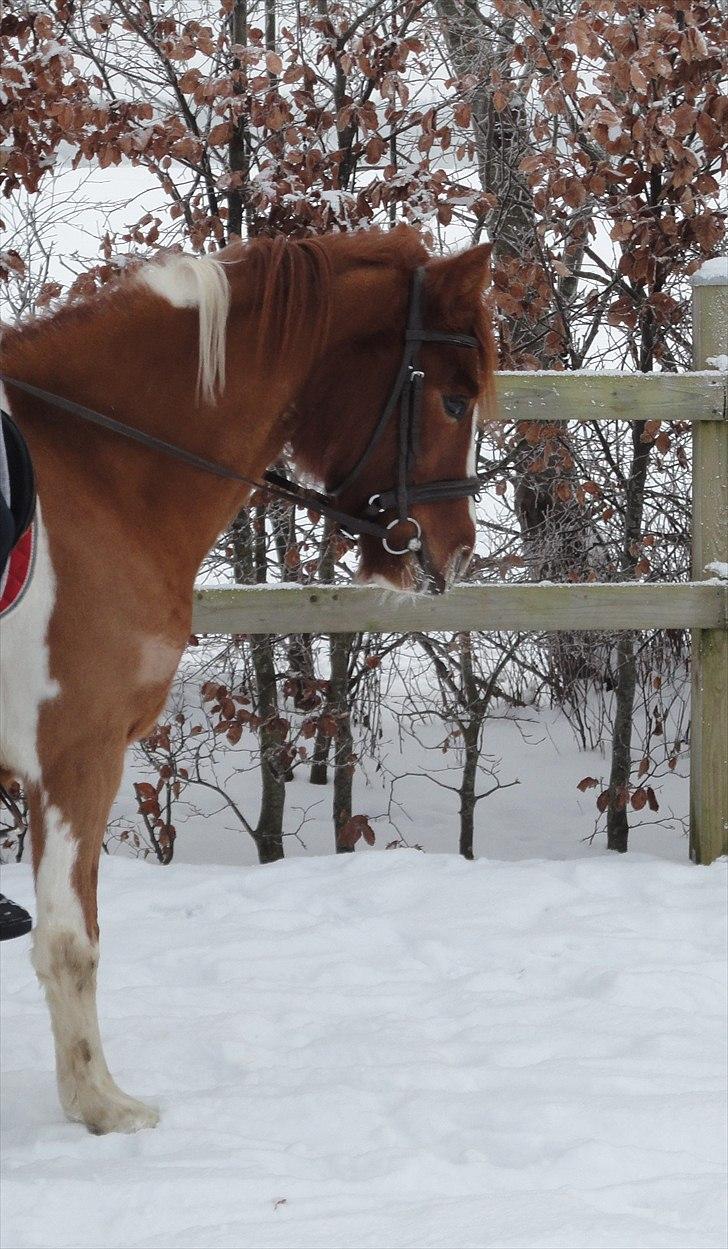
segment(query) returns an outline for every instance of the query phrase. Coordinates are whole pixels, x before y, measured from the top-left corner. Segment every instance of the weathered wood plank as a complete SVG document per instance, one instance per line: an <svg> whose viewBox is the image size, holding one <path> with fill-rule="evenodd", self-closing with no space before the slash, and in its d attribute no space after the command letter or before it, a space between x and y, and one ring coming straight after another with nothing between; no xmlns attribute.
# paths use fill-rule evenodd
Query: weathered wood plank
<svg viewBox="0 0 728 1249"><path fill-rule="evenodd" d="M571 421L652 420L699 422L728 420L728 377L714 370L681 374L658 373L648 375L596 373L551 373L501 372L496 375L496 388L500 418L510 420Z"/></svg>
<svg viewBox="0 0 728 1249"><path fill-rule="evenodd" d="M193 628L198 633L260 633L376 631L380 632L494 630L537 631L675 628L722 629L728 621L728 586L690 583L686 584L630 584L457 586L444 596L402 596L371 587L283 586L204 590L195 593Z"/></svg>
<svg viewBox="0 0 728 1249"><path fill-rule="evenodd" d="M728 851L728 633L704 628L694 630L692 643L691 786L690 854L695 862L706 864ZM693 426L693 577L705 576L704 568L713 561L728 562L728 425L700 423ZM696 367L704 367L707 358L728 354L728 271L723 281L704 285L698 270L693 296L694 355Z"/></svg>

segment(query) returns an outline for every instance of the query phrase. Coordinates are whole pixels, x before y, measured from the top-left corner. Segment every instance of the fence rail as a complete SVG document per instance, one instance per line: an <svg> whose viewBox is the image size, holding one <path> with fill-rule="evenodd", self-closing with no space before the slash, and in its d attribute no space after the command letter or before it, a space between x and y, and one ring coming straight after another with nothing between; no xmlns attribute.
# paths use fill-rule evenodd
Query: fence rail
<svg viewBox="0 0 728 1249"><path fill-rule="evenodd" d="M720 629L728 626L728 585L692 582L687 584L552 584L457 586L441 597L403 596L371 587L339 586L270 586L239 589L197 590L192 621L196 633L298 633L498 631L609 631L621 629Z"/></svg>
<svg viewBox="0 0 728 1249"><path fill-rule="evenodd" d="M693 305L695 373L640 376L608 373L499 373L496 380L500 420L576 421L659 420L692 423L693 455L693 580L690 584L619 584L459 586L442 598L406 598L370 587L264 587L197 591L192 626L200 633L383 632L486 630L542 631L688 628L692 630L691 791L690 855L698 863L708 863L728 850L728 585L704 580L709 563L728 563L728 376L705 368L715 357L728 356L728 259L725 276L716 277L714 268L694 277Z"/></svg>
<svg viewBox="0 0 728 1249"><path fill-rule="evenodd" d="M659 373L640 375L586 372L567 373L501 372L496 375L496 391L500 417L510 420L534 420L550 422L634 420L637 413L640 420L656 420L690 422L718 422L728 420L728 388L726 376L714 370L680 374Z"/></svg>

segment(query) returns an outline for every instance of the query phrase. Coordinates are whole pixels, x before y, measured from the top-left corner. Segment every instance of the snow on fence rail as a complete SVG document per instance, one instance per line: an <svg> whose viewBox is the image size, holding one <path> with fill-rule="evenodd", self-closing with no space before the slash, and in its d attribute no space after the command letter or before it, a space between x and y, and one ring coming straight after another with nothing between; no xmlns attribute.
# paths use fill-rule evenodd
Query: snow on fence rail
<svg viewBox="0 0 728 1249"><path fill-rule="evenodd" d="M529 631L691 628L692 658L690 853L695 862L708 863L728 851L728 583L705 581L707 565L728 562L728 374L698 371L688 374L633 375L610 373L500 373L496 381L501 417L508 420L574 421L656 419L693 423L693 581L687 584L631 584L459 586L441 598L406 598L370 587L259 587L197 591L192 625L197 633L284 633L295 632L512 630ZM693 279L694 364L698 370L728 351L728 263L724 272L704 278L700 270Z"/></svg>

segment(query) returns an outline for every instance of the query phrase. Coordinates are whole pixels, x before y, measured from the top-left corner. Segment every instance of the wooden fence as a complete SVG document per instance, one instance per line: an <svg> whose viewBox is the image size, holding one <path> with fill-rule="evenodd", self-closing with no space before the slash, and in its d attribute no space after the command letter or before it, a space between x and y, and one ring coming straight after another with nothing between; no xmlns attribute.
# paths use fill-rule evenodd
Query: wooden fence
<svg viewBox="0 0 728 1249"><path fill-rule="evenodd" d="M658 419L692 423L693 452L693 580L686 584L619 584L460 586L441 597L404 597L374 588L349 586L256 587L196 592L193 629L200 633L287 633L294 632L514 630L527 631L690 628L692 632L690 855L696 863L708 863L728 851L728 585L704 570L712 563L728 564L728 374L704 369L710 358L728 355L728 259L725 273L717 280L712 270L693 279L694 372L689 374L500 373L497 385L501 418L506 420L595 421Z"/></svg>

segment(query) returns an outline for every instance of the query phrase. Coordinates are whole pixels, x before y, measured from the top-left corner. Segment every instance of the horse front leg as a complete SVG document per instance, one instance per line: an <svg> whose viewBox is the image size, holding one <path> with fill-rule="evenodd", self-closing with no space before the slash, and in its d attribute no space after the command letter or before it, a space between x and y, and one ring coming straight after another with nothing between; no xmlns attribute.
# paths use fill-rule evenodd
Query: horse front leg
<svg viewBox="0 0 728 1249"><path fill-rule="evenodd" d="M58 1087L62 1108L71 1120L83 1122L92 1133L131 1132L157 1124L158 1111L123 1093L113 1080L104 1057L97 1016L96 988L99 942L97 907L98 862L109 809L119 783L123 758L123 744L114 752L99 736L54 765L30 791L30 818L37 901L37 922L34 935L33 962L49 1006L55 1044Z"/></svg>

